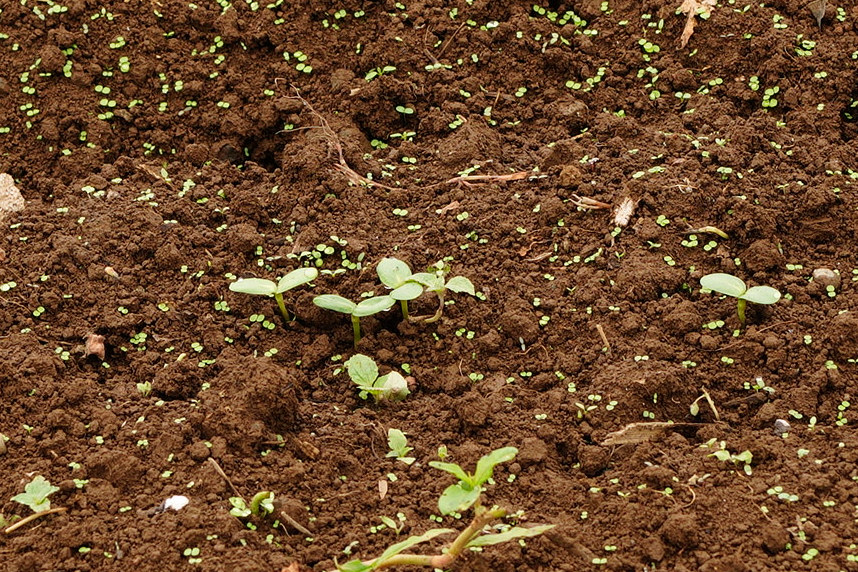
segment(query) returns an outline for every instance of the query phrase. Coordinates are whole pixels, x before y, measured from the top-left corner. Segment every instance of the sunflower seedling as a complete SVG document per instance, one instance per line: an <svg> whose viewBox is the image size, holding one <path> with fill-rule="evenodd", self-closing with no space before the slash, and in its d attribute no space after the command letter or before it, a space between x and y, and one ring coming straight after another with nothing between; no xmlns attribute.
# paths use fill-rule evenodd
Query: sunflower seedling
<svg viewBox="0 0 858 572"><path fill-rule="evenodd" d="M363 572L401 566L424 566L436 569L447 569L461 555L471 549L537 536L551 529L555 525L541 525L530 528L510 527L499 533L491 533L492 528L488 528L491 523L506 516L508 511L500 507L487 508L481 504L480 499L484 484L489 481L496 465L512 460L519 451L513 447L506 447L491 452L480 459L473 474L467 472L455 463L430 462L431 466L450 473L459 479L457 483L447 488L439 499L438 505L441 512L446 515L462 512L473 507L473 517L469 525L444 549L433 555L408 554L404 552L413 546L433 539L439 536L457 532L453 529L432 529L419 536L412 536L387 548L379 557L369 561L353 560L336 567L340 572Z"/></svg>
<svg viewBox="0 0 858 572"><path fill-rule="evenodd" d="M354 345L357 346L361 338L360 319L362 317L373 315L389 309L395 304L396 300L389 296L381 296L368 298L358 303L357 304L341 296L327 294L318 296L313 299L313 303L322 308L350 315L353 327Z"/></svg>
<svg viewBox="0 0 858 572"><path fill-rule="evenodd" d="M261 491L254 496L248 505L243 497L232 497L228 500L233 508L230 511L230 515L240 518L247 518L252 515L260 517L264 517L274 512L274 493L267 491Z"/></svg>
<svg viewBox="0 0 858 572"><path fill-rule="evenodd" d="M414 281L412 273L410 269L406 263L395 258L383 258L377 265L377 273L381 282L392 291L388 295L395 300L399 301L402 312L403 319L409 320L408 305L408 301L416 299L423 293L424 289L420 283Z"/></svg>
<svg viewBox="0 0 858 572"><path fill-rule="evenodd" d="M51 507L50 501L48 497L55 492L60 491L59 487L54 486L42 476L38 475L29 483L25 487L25 492L12 497L12 500L29 507L36 513L49 511Z"/></svg>
<svg viewBox="0 0 858 572"><path fill-rule="evenodd" d="M231 291L255 295L273 296L284 319L290 322L290 316L283 299L283 293L296 287L310 282L318 276L318 270L314 268L299 268L287 274L276 283L269 280L257 278L241 279L228 285Z"/></svg>
<svg viewBox="0 0 858 572"><path fill-rule="evenodd" d="M405 435L401 430L390 428L388 431L388 445L390 450L385 457L392 457L410 466L416 459L407 455L414 449L407 445L407 439Z"/></svg>
<svg viewBox="0 0 858 572"><path fill-rule="evenodd" d="M447 280L446 277L451 268L440 261L431 268L431 272L418 273L411 275L411 280L415 281L425 286L427 291L435 292L439 300L439 305L435 315L427 318L414 318L414 322L421 320L427 323L436 322L441 318L444 308L446 291L449 290L456 293L464 292L472 296L476 296L475 290L472 283L468 278L460 276L456 276Z"/></svg>
<svg viewBox="0 0 858 572"><path fill-rule="evenodd" d="M374 360L363 354L356 354L344 363L351 380L357 385L362 399L366 399L371 394L376 402L389 401L389 402L400 401L409 395L408 382L402 375L394 371L379 377L378 368ZM389 435L390 450L403 451L402 447L395 449ZM403 433L401 445L405 446L407 442ZM404 450L403 454L409 452Z"/></svg>
<svg viewBox="0 0 858 572"><path fill-rule="evenodd" d="M746 320L745 311L747 302L770 305L776 303L781 297L781 292L769 286L755 286L750 288L739 278L729 274L719 273L704 275L700 280L701 286L705 289L738 298L737 312L741 326L745 325Z"/></svg>

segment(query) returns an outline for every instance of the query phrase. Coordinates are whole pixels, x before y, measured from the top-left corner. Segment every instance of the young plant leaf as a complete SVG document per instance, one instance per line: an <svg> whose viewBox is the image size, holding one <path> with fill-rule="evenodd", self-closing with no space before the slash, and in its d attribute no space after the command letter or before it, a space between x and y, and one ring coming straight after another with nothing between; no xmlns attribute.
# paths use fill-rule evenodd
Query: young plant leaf
<svg viewBox="0 0 858 572"><path fill-rule="evenodd" d="M315 268L299 268L290 272L280 279L276 287L276 292L281 293L292 289L298 286L308 283L318 277L318 270Z"/></svg>
<svg viewBox="0 0 858 572"><path fill-rule="evenodd" d="M416 282L410 281L392 290L389 294L390 297L397 301L404 300L413 300L419 297L423 293L424 289L422 285Z"/></svg>
<svg viewBox="0 0 858 572"><path fill-rule="evenodd" d="M410 393L407 380L402 375L394 371L392 371L387 374L378 378L373 386L381 391L372 391L377 400L386 400L392 402L404 400Z"/></svg>
<svg viewBox="0 0 858 572"><path fill-rule="evenodd" d="M740 278L724 273L716 273L706 275L700 278L700 283L703 288L738 298L742 296L747 290L746 284Z"/></svg>
<svg viewBox="0 0 858 572"><path fill-rule="evenodd" d="M406 263L395 258L384 258L377 265L377 273L382 283L389 288L395 289L403 285L411 277L412 273L410 269Z"/></svg>
<svg viewBox="0 0 858 572"><path fill-rule="evenodd" d="M556 526L557 525L540 525L529 528L514 527L502 533L478 536L467 543L467 547L489 546L506 542L514 539L534 537L540 535Z"/></svg>
<svg viewBox="0 0 858 572"><path fill-rule="evenodd" d="M456 293L461 293L463 292L475 296L475 290L471 281L467 278L461 276L457 276L452 278L446 283L445 287L450 290Z"/></svg>
<svg viewBox="0 0 858 572"><path fill-rule="evenodd" d="M442 292L445 286L444 278L434 273L427 273L416 273L411 276L411 279L425 286L429 290L435 292Z"/></svg>
<svg viewBox="0 0 858 572"><path fill-rule="evenodd" d="M472 506L478 500L482 490L480 486L467 488L460 482L446 488L439 499L438 504L440 512L444 515L463 512Z"/></svg>
<svg viewBox="0 0 858 572"><path fill-rule="evenodd" d="M395 304L396 300L389 296L378 296L366 299L357 304L355 308L352 312L352 315L359 317L369 316L389 309Z"/></svg>
<svg viewBox="0 0 858 572"><path fill-rule="evenodd" d="M755 286L748 289L741 297L741 298L757 304L775 304L781 297L781 293L774 288L767 286Z"/></svg>
<svg viewBox="0 0 858 572"><path fill-rule="evenodd" d="M463 482L468 482L471 480L471 476L466 473L458 464L436 461L430 461L428 464L432 467L450 473Z"/></svg>
<svg viewBox="0 0 858 572"><path fill-rule="evenodd" d="M357 305L351 301L339 295L323 294L313 298L313 303L321 308L346 314L353 315Z"/></svg>
<svg viewBox="0 0 858 572"><path fill-rule="evenodd" d="M54 486L42 476L38 475L29 483L25 487L25 492L12 497L13 501L23 504L27 506L37 513L50 510L51 506L48 496L55 492L60 490L59 487Z"/></svg>
<svg viewBox="0 0 858 572"><path fill-rule="evenodd" d="M257 278L246 278L233 282L229 285L229 289L234 292L244 293L254 295L264 295L273 296L277 289L277 285L273 282L269 280Z"/></svg>
<svg viewBox="0 0 858 572"><path fill-rule="evenodd" d="M518 449L514 447L505 447L500 449L495 450L484 456L478 461L473 479L474 484L478 486L486 482L492 476L493 470L498 464L510 461L517 455Z"/></svg>
<svg viewBox="0 0 858 572"><path fill-rule="evenodd" d="M378 378L378 368L374 360L363 354L356 354L343 363L347 369L350 377L354 382L362 386L372 387Z"/></svg>
<svg viewBox="0 0 858 572"><path fill-rule="evenodd" d="M386 456L397 458L408 454L413 448L407 446L407 439L404 433L398 429L390 428L388 431L388 445L390 449Z"/></svg>

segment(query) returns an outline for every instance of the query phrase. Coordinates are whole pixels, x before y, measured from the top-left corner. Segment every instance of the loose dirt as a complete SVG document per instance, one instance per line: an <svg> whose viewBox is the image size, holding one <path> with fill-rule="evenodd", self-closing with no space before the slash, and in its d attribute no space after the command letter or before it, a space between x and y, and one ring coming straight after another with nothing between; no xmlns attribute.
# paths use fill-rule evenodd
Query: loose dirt
<svg viewBox="0 0 858 572"><path fill-rule="evenodd" d="M50 504L68 508L0 536L2 570L324 570L353 558L371 559L394 542L437 526L437 498L453 479L428 465L443 444L453 461L469 467L492 448L518 446L516 461L500 466L484 497L516 514L508 523L558 525L544 536L470 552L452 570L489 571L671 570L675 571L858 570L858 439L854 427L858 351L856 103L858 8L829 1L820 27L807 5L787 1L719 3L680 48L686 18L676 2L377 1L25 1L3 3L0 21L0 173L9 173L26 201L23 211L4 209L0 247L0 512L8 524L32 511L12 499L38 474L59 487ZM312 296L383 294L374 266L386 255L401 258L417 272L441 260L475 284L479 297L452 293L439 323L403 324L398 309L362 320L365 337L355 350L349 320L313 306ZM341 365L356 350L414 379L411 397L383 407L361 400ZM273 300L232 293L227 287L237 277L275 278L309 263L323 271L313 286L286 294L297 321L284 324ZM773 306L748 305L748 326L740 332L734 301L700 291L699 277L722 271L781 290L785 297ZM230 497L274 491L279 521L230 517ZM417 461L409 466L386 455L388 428L404 430ZM438 300L428 294L411 304L416 315L432 314ZM153 511L172 494L191 501L181 511ZM616 224L612 211L627 198L632 209L627 225ZM89 334L104 336L104 358L84 347ZM831 283L810 278L818 267L839 272ZM669 421L677 427L627 428L627 424ZM443 518L443 526L462 529L469 516ZM399 536L378 518L405 519ZM774 433L778 418L791 423L789 433Z"/></svg>

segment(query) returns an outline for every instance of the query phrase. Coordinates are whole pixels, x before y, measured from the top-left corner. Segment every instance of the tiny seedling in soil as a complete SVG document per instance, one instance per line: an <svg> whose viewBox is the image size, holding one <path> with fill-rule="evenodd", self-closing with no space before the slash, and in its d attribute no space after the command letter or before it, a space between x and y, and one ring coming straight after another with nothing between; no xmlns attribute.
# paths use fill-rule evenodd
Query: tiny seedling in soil
<svg viewBox="0 0 858 572"><path fill-rule="evenodd" d="M409 393L407 380L397 372L393 371L380 377L378 368L374 360L363 354L356 354L344 363L351 380L359 387L361 399L365 399L371 394L377 402L392 402L404 400ZM405 438L403 434L403 446L405 443Z"/></svg>
<svg viewBox="0 0 858 572"><path fill-rule="evenodd" d="M25 487L25 492L14 496L11 500L27 506L37 513L47 511L51 509L50 501L48 497L55 492L60 490L59 487L53 486L43 476L38 475L29 483Z"/></svg>
<svg viewBox="0 0 858 572"><path fill-rule="evenodd" d="M395 304L396 300L389 296L383 296L373 297L363 300L357 304L341 296L328 294L317 296L313 299L313 303L322 308L350 315L352 321L354 341L354 345L357 346L361 338L360 319L362 317L373 315L389 309Z"/></svg>
<svg viewBox="0 0 858 572"><path fill-rule="evenodd" d="M411 271L406 263L395 258L384 258L377 265L377 273L381 282L387 287L391 289L389 296L400 303L403 319L408 320L409 316L408 311L408 301L418 298L423 292L423 286L413 280Z"/></svg>
<svg viewBox="0 0 858 572"><path fill-rule="evenodd" d="M299 268L287 274L276 283L269 280L257 278L241 279L228 285L231 291L255 295L265 295L274 297L285 321L291 321L283 299L283 293L296 287L310 282L318 276L318 271L314 268Z"/></svg>
<svg viewBox="0 0 858 572"><path fill-rule="evenodd" d="M431 466L449 472L460 480L447 488L439 499L438 508L446 515L465 511L473 507L473 518L470 523L445 549L434 555L406 554L405 550L439 536L456 532L452 529L432 529L418 536L412 536L387 548L378 558L369 561L353 560L337 567L340 572L365 572L397 566L425 566L437 569L447 569L462 554L471 549L540 535L554 527L554 525L543 525L526 528L516 526L508 528L503 532L483 534L493 521L501 519L507 514L506 510L498 507L487 508L481 504L480 499L484 484L490 479L496 465L512 460L519 451L513 447L507 447L491 452L480 459L473 474L467 472L458 465L450 463L430 462Z"/></svg>
<svg viewBox="0 0 858 572"><path fill-rule="evenodd" d="M238 518L246 518L252 515L257 516L264 517L274 512L274 493L267 491L262 491L253 496L249 506L244 499L240 497L231 497L229 500L233 508L230 510L230 514Z"/></svg>
<svg viewBox="0 0 858 572"><path fill-rule="evenodd" d="M416 459L407 455L414 449L407 445L407 439L405 435L401 430L392 428L388 430L388 445L390 450L385 457L391 457L403 462L407 465L411 465Z"/></svg>
<svg viewBox="0 0 858 572"><path fill-rule="evenodd" d="M774 304L781 298L781 292L769 286L756 286L748 288L744 281L730 274L717 273L705 275L699 280L702 288L738 298L737 311L740 323L743 327L746 321L745 310L747 301L759 304Z"/></svg>
<svg viewBox="0 0 858 572"><path fill-rule="evenodd" d="M423 318L422 321L429 323L437 321L441 318L445 302L445 295L447 290L457 293L463 292L474 296L476 295L474 287L471 281L467 278L460 276L455 276L446 281L446 277L450 270L449 266L444 265L441 261L433 266L434 271L414 274L411 279L424 285L427 291L435 292L439 299L439 305L435 315L427 318ZM422 318L414 318L415 322Z"/></svg>

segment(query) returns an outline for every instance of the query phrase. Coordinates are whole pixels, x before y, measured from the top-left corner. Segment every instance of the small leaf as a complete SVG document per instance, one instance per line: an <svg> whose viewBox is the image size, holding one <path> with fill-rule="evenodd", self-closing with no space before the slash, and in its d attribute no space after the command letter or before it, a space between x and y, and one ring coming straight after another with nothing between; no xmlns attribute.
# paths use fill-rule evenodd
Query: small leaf
<svg viewBox="0 0 858 572"><path fill-rule="evenodd" d="M781 297L781 293L777 290L768 286L754 286L747 290L741 297L741 298L757 304L775 304Z"/></svg>
<svg viewBox="0 0 858 572"><path fill-rule="evenodd" d="M697 401L696 401L691 404L691 405L689 409L692 416L697 416L699 412L699 405Z"/></svg>
<svg viewBox="0 0 858 572"><path fill-rule="evenodd" d="M318 270L315 268L299 268L289 273L279 280L276 290L279 294L309 282L318 277Z"/></svg>
<svg viewBox="0 0 858 572"><path fill-rule="evenodd" d="M515 458L519 450L514 447L505 447L493 451L483 457L478 461L472 484L479 486L486 482L492 475L494 467L499 464L510 461Z"/></svg>
<svg viewBox="0 0 858 572"><path fill-rule="evenodd" d="M389 309L397 302L389 296L379 296L366 299L357 304L357 305L352 313L355 316L360 317L369 316Z"/></svg>
<svg viewBox="0 0 858 572"><path fill-rule="evenodd" d="M452 474L461 481L466 482L470 480L471 476L466 473L458 464L435 461L430 461L428 464L432 467Z"/></svg>
<svg viewBox="0 0 858 572"><path fill-rule="evenodd" d="M388 430L388 445L390 449L386 456L397 458L408 454L413 448L407 446L407 439L404 433L398 429L392 428Z"/></svg>
<svg viewBox="0 0 858 572"><path fill-rule="evenodd" d="M467 489L460 483L446 488L439 499L438 504L439 509L442 514L447 515L458 512L463 512L472 506L478 499L482 491L481 487Z"/></svg>
<svg viewBox="0 0 858 572"><path fill-rule="evenodd" d="M394 371L392 371L387 374L378 378L374 385L382 390L379 394L379 398L392 402L400 401L406 398L410 393L407 380L402 375Z"/></svg>
<svg viewBox="0 0 858 572"><path fill-rule="evenodd" d="M419 297L423 293L424 289L423 285L413 281L409 281L389 292L389 296L395 300L413 300Z"/></svg>
<svg viewBox="0 0 858 572"><path fill-rule="evenodd" d="M357 305L347 299L337 295L324 294L313 298L313 303L322 308L350 315L354 313Z"/></svg>
<svg viewBox="0 0 858 572"><path fill-rule="evenodd" d="M276 284L269 280L257 278L250 278L239 280L230 284L228 288L232 291L254 295L266 295L270 296L274 294L277 288Z"/></svg>
<svg viewBox="0 0 858 572"><path fill-rule="evenodd" d="M747 287L743 280L729 274L718 273L701 276L700 283L703 288L738 298L745 294Z"/></svg>
<svg viewBox="0 0 858 572"><path fill-rule="evenodd" d="M354 382L367 389L373 386L378 377L378 368L374 360L363 354L356 354L343 363L347 369L350 377Z"/></svg>
<svg viewBox="0 0 858 572"><path fill-rule="evenodd" d="M395 289L403 285L411 277L412 273L410 269L406 263L395 258L383 258L377 265L377 273L382 283L389 288Z"/></svg>
<svg viewBox="0 0 858 572"><path fill-rule="evenodd" d="M25 492L17 495L10 500L26 505L36 513L45 511L50 509L50 501L47 496L61 489L52 485L43 476L38 475L29 483L25 487Z"/></svg>
<svg viewBox="0 0 858 572"><path fill-rule="evenodd" d="M555 525L540 525L530 528L514 527L502 533L479 536L468 542L467 547L488 546L502 543L519 538L526 538L538 536L555 527Z"/></svg>
<svg viewBox="0 0 858 572"><path fill-rule="evenodd" d="M442 292L445 286L443 277L433 273L416 273L411 276L411 279L425 286L429 290L435 292Z"/></svg>
<svg viewBox="0 0 858 572"><path fill-rule="evenodd" d="M467 278L461 276L457 276L452 278L446 283L445 287L450 290L457 293L461 293L463 292L475 296L475 290L471 281Z"/></svg>
<svg viewBox="0 0 858 572"><path fill-rule="evenodd" d="M373 569L372 565L364 564L360 559L356 559L342 564L336 564L337 570L341 572L367 572Z"/></svg>

